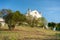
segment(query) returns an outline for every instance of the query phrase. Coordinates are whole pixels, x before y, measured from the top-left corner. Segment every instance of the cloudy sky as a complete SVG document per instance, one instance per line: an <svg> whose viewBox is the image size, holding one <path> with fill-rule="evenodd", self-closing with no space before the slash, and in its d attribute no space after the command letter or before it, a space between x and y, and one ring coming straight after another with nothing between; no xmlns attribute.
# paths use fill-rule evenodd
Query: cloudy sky
<svg viewBox="0 0 60 40"><path fill-rule="evenodd" d="M46 18L48 22L60 22L60 0L0 0L0 10L3 9L12 9L14 11L18 10L23 13L27 13L26 12L28 8L32 10L39 10L37 11L42 12L42 15Z"/></svg>

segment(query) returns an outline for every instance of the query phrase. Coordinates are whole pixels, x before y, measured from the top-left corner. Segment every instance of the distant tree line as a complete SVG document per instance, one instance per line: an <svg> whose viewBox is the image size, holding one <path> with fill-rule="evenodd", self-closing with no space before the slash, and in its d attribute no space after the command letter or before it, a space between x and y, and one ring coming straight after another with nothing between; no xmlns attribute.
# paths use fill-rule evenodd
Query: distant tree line
<svg viewBox="0 0 60 40"><path fill-rule="evenodd" d="M55 28L55 30L60 31L60 23L49 22L48 25L48 27L52 28L51 29Z"/></svg>

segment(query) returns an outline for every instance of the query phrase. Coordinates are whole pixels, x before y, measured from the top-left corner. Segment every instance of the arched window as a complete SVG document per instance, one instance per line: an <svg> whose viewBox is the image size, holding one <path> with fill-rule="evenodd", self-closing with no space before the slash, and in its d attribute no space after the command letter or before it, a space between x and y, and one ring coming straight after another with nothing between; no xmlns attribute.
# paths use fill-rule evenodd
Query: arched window
<svg viewBox="0 0 60 40"><path fill-rule="evenodd" d="M34 13L37 14L37 12Z"/></svg>

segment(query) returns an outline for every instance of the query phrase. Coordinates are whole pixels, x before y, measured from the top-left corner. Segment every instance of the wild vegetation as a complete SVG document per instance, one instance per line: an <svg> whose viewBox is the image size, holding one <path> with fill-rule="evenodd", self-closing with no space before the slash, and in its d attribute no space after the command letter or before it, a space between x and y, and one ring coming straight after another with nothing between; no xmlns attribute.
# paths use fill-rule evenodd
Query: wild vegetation
<svg viewBox="0 0 60 40"><path fill-rule="evenodd" d="M34 27L34 28L27 26L22 26L24 25L20 26L16 26L15 29L16 30L9 31L7 26L5 27L6 26L2 27L2 30L0 30L0 40L59 40L60 38L60 32L59 31L55 31L44 29L38 27Z"/></svg>
<svg viewBox="0 0 60 40"><path fill-rule="evenodd" d="M19 25L24 23L24 24L28 25L32 27L36 27L34 26L39 27L45 27L46 21L44 17L38 18L30 16L32 15L26 16L27 15L20 13L22 12L16 11L12 12L14 11L6 9L2 9L1 13L0 14L3 14L0 16L3 16L3 18L5 21L5 22L8 26L9 30L14 30L15 26L19 24Z"/></svg>

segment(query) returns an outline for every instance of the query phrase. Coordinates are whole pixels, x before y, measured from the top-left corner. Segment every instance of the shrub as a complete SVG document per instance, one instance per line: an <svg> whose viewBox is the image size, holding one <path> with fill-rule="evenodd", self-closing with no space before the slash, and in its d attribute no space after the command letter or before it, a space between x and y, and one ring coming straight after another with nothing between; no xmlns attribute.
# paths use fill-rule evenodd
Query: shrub
<svg viewBox="0 0 60 40"><path fill-rule="evenodd" d="M0 29L2 25L0 22Z"/></svg>

